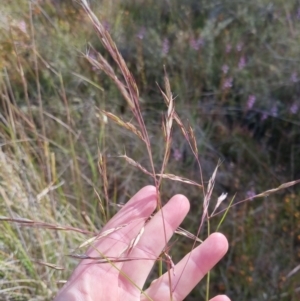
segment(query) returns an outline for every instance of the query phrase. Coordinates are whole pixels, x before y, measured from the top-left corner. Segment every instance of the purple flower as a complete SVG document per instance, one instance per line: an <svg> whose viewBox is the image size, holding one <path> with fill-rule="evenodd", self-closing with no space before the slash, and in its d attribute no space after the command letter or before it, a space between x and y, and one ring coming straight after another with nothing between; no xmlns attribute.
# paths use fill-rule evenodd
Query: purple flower
<svg viewBox="0 0 300 301"><path fill-rule="evenodd" d="M230 78L226 78L224 81L223 85L223 89L228 89L232 87L232 79L233 81L232 77L228 77Z"/></svg>
<svg viewBox="0 0 300 301"><path fill-rule="evenodd" d="M143 27L141 28L140 29L136 36L141 40L144 38L146 31L147 30Z"/></svg>
<svg viewBox="0 0 300 301"><path fill-rule="evenodd" d="M247 108L248 110L252 109L253 106L256 101L256 96L254 95L249 95L247 103Z"/></svg>
<svg viewBox="0 0 300 301"><path fill-rule="evenodd" d="M173 153L173 158L176 160L174 161L178 161L182 158L182 154L178 148L176 148Z"/></svg>
<svg viewBox="0 0 300 301"><path fill-rule="evenodd" d="M96 53L92 50L91 50L87 53L87 57L88 57L92 60L97 60L97 58ZM92 70L94 71L98 70L93 64L92 66Z"/></svg>
<svg viewBox="0 0 300 301"><path fill-rule="evenodd" d="M291 20L291 15L292 14L288 13L286 14L286 18L288 21Z"/></svg>
<svg viewBox="0 0 300 301"><path fill-rule="evenodd" d="M241 56L240 60L239 61L238 67L241 71L245 66L246 64L246 60L244 56Z"/></svg>
<svg viewBox="0 0 300 301"><path fill-rule="evenodd" d="M295 83L298 82L297 74L298 73L294 72L292 73L290 78L291 82Z"/></svg>
<svg viewBox="0 0 300 301"><path fill-rule="evenodd" d="M246 192L246 198L252 200L253 200L253 199L256 194L254 190L254 188L252 188Z"/></svg>
<svg viewBox="0 0 300 301"><path fill-rule="evenodd" d="M299 21L300 19L300 8L298 8L296 16Z"/></svg>
<svg viewBox="0 0 300 301"><path fill-rule="evenodd" d="M229 70L229 68L227 64L225 64L222 66L222 70L224 74L227 74Z"/></svg>
<svg viewBox="0 0 300 301"><path fill-rule="evenodd" d="M227 44L226 47L226 53L229 53L230 52L232 48L231 44Z"/></svg>
<svg viewBox="0 0 300 301"><path fill-rule="evenodd" d="M277 117L278 115L278 109L276 105L274 105L271 109L271 114L273 117Z"/></svg>
<svg viewBox="0 0 300 301"><path fill-rule="evenodd" d="M266 120L268 118L268 114L264 112L261 117L261 121Z"/></svg>
<svg viewBox="0 0 300 301"><path fill-rule="evenodd" d="M239 42L236 47L236 50L239 52L241 52L243 48L243 44L240 42Z"/></svg>
<svg viewBox="0 0 300 301"><path fill-rule="evenodd" d="M169 54L168 53L170 48L170 44L168 39L166 38L164 38L162 45L162 51L163 55Z"/></svg>
<svg viewBox="0 0 300 301"><path fill-rule="evenodd" d="M296 114L298 112L299 108L298 104L296 103L294 103L290 108L290 113L292 114Z"/></svg>
<svg viewBox="0 0 300 301"><path fill-rule="evenodd" d="M192 48L197 51L198 50L204 45L204 40L200 37L196 40L193 38L190 39L190 44L191 48Z"/></svg>

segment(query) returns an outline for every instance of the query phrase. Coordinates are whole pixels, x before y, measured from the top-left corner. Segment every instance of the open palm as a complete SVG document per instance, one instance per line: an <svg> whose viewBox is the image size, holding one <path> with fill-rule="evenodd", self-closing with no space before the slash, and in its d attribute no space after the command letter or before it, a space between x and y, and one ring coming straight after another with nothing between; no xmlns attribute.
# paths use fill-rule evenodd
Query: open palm
<svg viewBox="0 0 300 301"><path fill-rule="evenodd" d="M137 301L141 300L164 301L172 300L177 301L182 301L204 276L223 256L227 252L228 246L226 238L221 233L214 233L203 243L186 256L166 273L151 283L149 288L142 290L155 261L166 247L166 243L171 237L186 215L189 209L189 202L183 195L176 195L163 207L162 211L158 211L150 221L149 218L157 206L156 188L152 186L146 186L137 193L107 224L87 253L89 259L82 260L73 273L69 280L56 297L55 301ZM222 295L211 299L215 301L229 301L227 297ZM101 255L103 259L96 261Z"/></svg>

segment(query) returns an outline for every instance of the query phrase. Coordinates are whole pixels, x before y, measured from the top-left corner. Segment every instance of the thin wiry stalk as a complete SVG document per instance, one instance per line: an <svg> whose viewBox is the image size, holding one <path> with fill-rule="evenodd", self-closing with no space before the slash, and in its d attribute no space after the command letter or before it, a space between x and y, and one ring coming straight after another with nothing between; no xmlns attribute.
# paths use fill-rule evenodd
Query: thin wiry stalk
<svg viewBox="0 0 300 301"><path fill-rule="evenodd" d="M162 206L160 196L160 184L155 175L156 174L152 154L150 140L148 134L140 108L139 99L139 92L136 83L125 62L118 50L110 35L92 11L89 6L86 0L81 0L81 4L91 21L103 45L117 64L123 76L126 86L121 81L117 81L115 75L113 78L119 89L123 95L126 94L125 98L135 118L139 125L142 135L142 139L145 143L149 159L152 172L152 177L156 188L157 202L157 208L161 210ZM112 71L110 67L108 67L104 59L100 55L100 66L104 72L106 72L112 78ZM165 223L162 211L163 229L166 243L167 241ZM171 122L169 117L167 127L167 132L170 132L171 128ZM171 116L173 108L170 106L171 111L169 113ZM170 293L172 296L171 287L170 287ZM168 156L166 151L165 158ZM130 97L127 97L127 92Z"/></svg>
<svg viewBox="0 0 300 301"><path fill-rule="evenodd" d="M215 179L220 162L219 162L212 175L209 181L206 193L204 196L203 207L203 211L201 221L197 231L196 237L198 237L205 221L207 221L208 229L208 235L210 235L210 224L208 210L211 197L215 182ZM208 272L207 281L207 289L209 286L209 282L210 278ZM208 301L208 296L209 298L208 292L208 288L206 291L206 300ZM192 249L194 249L196 244L196 240L195 239L193 244ZM176 287L180 280L183 273L182 273L179 278L177 282L175 287ZM188 260L187 261L183 269L184 271L186 267ZM192 256L190 252L189 257Z"/></svg>
<svg viewBox="0 0 300 301"><path fill-rule="evenodd" d="M32 111L29 99L28 91L28 87L27 82L24 75L24 71L21 63L19 54L15 43L13 43L13 48L16 55L17 61L18 71L21 77L23 88L25 96L25 101L28 108L29 119L29 123L30 128L34 130L34 132L37 130L33 121Z"/></svg>
<svg viewBox="0 0 300 301"><path fill-rule="evenodd" d="M175 120L182 132L184 137L188 143L189 146L196 160L199 170L200 174L200 181L203 192L203 196L205 196L205 189L203 179L202 168L200 163L197 145L197 143L192 129L189 125L189 131L187 130L186 129L183 123L180 118L176 112L174 112L173 117L174 121ZM169 106L169 98L167 94L163 92L161 88L159 87L160 90L162 94L167 107ZM168 87L167 90L169 90L169 83L168 78L165 78L165 83Z"/></svg>
<svg viewBox="0 0 300 301"><path fill-rule="evenodd" d="M124 122L122 119L115 115L109 112L107 112L103 110L101 110L102 115L103 114L122 127L128 130L136 135L141 139L143 140L143 138L142 134L133 124L128 122Z"/></svg>
<svg viewBox="0 0 300 301"><path fill-rule="evenodd" d="M300 179L298 180L292 181L282 184L276 188L271 189L245 199L237 202L218 212L211 216L212 217L216 216L229 209L247 201L250 201L257 198L267 197L272 194L279 191L295 185L299 183L300 183Z"/></svg>
<svg viewBox="0 0 300 301"><path fill-rule="evenodd" d="M147 150L153 175L155 174L154 164L151 149L150 140L145 125L144 120L141 113L139 101L139 94L138 89L136 83L125 62L123 58L120 54L115 43L113 41L110 35L92 11L89 6L86 0L81 0L81 4L88 16L91 20L94 27L102 43L111 56L117 64L122 74L126 84L126 87L118 80L117 85L123 95L127 91L130 96L125 98L130 108L140 127L142 133L143 139L146 145ZM101 63L102 61L104 69L101 70L105 71L109 76L112 76L112 70L105 62L100 55ZM154 177L155 186L158 187L156 179ZM158 206L161 207L160 201L158 197Z"/></svg>
<svg viewBox="0 0 300 301"><path fill-rule="evenodd" d="M108 183L107 174L106 163L106 159L98 149L98 169L102 177L103 187L106 204L106 213L105 215L107 220L109 220L109 202L110 204L108 193ZM98 194L97 194L99 199L100 201L100 198Z"/></svg>
<svg viewBox="0 0 300 301"><path fill-rule="evenodd" d="M165 149L163 161L161 168L161 170L160 175L164 174L164 171L168 162L171 148L171 142L172 138L171 136L172 128L174 117L175 112L174 101L171 91L169 80L167 76L165 74L165 84L166 94L162 92L166 100L167 106L167 112L165 120L165 122L163 122L163 131L165 139ZM160 188L160 186L163 178L162 175L159 179L159 183L158 184Z"/></svg>
<svg viewBox="0 0 300 301"><path fill-rule="evenodd" d="M89 231L69 226L64 226L48 223L21 218L4 217L0 216L0 221L4 221L11 222L19 224L23 226L32 227L43 228L52 230L67 231L76 232L89 235L94 234L96 233Z"/></svg>
<svg viewBox="0 0 300 301"><path fill-rule="evenodd" d="M33 21L33 16L32 14L33 10L31 2L29 2L30 23L31 35L32 46L33 50L33 54L35 73L36 85L38 102L39 114L42 130L42 136L46 138L46 131L43 116L43 105L41 91L38 60L36 55L37 51L36 48L35 35L35 31ZM44 140L41 146L44 151L44 155L43 153L44 159L44 163L46 163L46 178L50 183L51 179L51 175L49 167L49 150L47 142Z"/></svg>

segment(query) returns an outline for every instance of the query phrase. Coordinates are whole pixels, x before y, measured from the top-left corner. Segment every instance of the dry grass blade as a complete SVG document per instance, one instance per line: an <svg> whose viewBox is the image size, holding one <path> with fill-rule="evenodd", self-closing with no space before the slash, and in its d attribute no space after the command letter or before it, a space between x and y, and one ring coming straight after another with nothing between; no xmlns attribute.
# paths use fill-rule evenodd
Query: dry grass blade
<svg viewBox="0 0 300 301"><path fill-rule="evenodd" d="M146 170L143 166L132 159L130 158L129 158L126 154L118 157L122 158L126 158L124 159L131 165L139 169L144 173L152 177L153 177L153 174Z"/></svg>
<svg viewBox="0 0 300 301"><path fill-rule="evenodd" d="M215 179L216 177L217 171L220 165L220 161L219 161L210 179L209 180L207 190L207 194L206 199L207 197L208 201L210 200L211 196L215 183Z"/></svg>
<svg viewBox="0 0 300 301"><path fill-rule="evenodd" d="M95 241L107 236L108 235L120 229L121 229L128 225L126 224L119 226L115 228L109 229L105 231L100 233L100 234L89 239L82 243L77 249L83 248L84 247L88 245L90 245Z"/></svg>
<svg viewBox="0 0 300 301"><path fill-rule="evenodd" d="M206 215L208 210L209 204L211 197L213 189L215 184L215 180L218 168L220 166L220 162L219 161L210 179L209 180L207 190L204 199L203 206L204 210L203 211L203 215Z"/></svg>
<svg viewBox="0 0 300 301"><path fill-rule="evenodd" d="M285 276L287 277L285 278L289 278L295 274L300 270L300 264L297 266Z"/></svg>
<svg viewBox="0 0 300 301"><path fill-rule="evenodd" d="M193 234L186 230L180 227L179 227L173 232L179 235L185 236L186 237L194 241L196 241L202 243L203 241ZM123 204L117 204L111 203L111 205L116 206L121 208L125 205ZM150 219L155 215L152 215L148 218Z"/></svg>
<svg viewBox="0 0 300 301"><path fill-rule="evenodd" d="M117 76L112 68L109 64L101 54L97 53L97 56L98 60L88 54L84 56L94 68L104 71L106 75L110 77L116 85L127 102L131 108L134 108L127 88L126 88L124 84Z"/></svg>
<svg viewBox="0 0 300 301"><path fill-rule="evenodd" d="M176 234L184 236L200 243L204 242L196 236L191 233L188 231L180 227L178 227L175 231Z"/></svg>
<svg viewBox="0 0 300 301"><path fill-rule="evenodd" d="M101 41L114 60L118 65L120 69L127 84L128 89L130 92L131 97L126 99L130 108L136 112L140 112L138 101L139 95L138 91L137 86L124 60L118 50L116 46L109 33L99 21L95 15L90 8L86 0L81 0L82 6L87 14L91 20L94 27L99 36Z"/></svg>
<svg viewBox="0 0 300 301"><path fill-rule="evenodd" d="M167 104L168 110L167 109L166 123L167 143L171 137L171 130L172 128L175 111L173 95L172 96L170 84L167 74L165 74L164 80L165 84L166 94L163 94Z"/></svg>
<svg viewBox="0 0 300 301"><path fill-rule="evenodd" d="M94 260L96 261L92 263L100 263L121 262L128 261L128 259L118 258L112 257L106 258L99 256L91 256L84 254L69 254L66 256L80 260Z"/></svg>
<svg viewBox="0 0 300 301"><path fill-rule="evenodd" d="M170 101L172 98L173 100L171 92L167 92L170 90L170 86L169 81L167 76L165 76L164 79L165 79L166 93L158 86L162 95L167 106L169 109ZM177 123L182 131L185 138L189 143L189 136L187 131L186 130L184 125L176 112L174 110L173 114L173 118Z"/></svg>
<svg viewBox="0 0 300 301"><path fill-rule="evenodd" d="M166 95L169 100L172 99L172 95L170 83L169 79L167 75L165 65L164 68L165 74L164 78L164 82L166 91Z"/></svg>
<svg viewBox="0 0 300 301"><path fill-rule="evenodd" d="M103 187L105 197L106 205L106 214L104 214L104 218L106 219L106 222L108 218L109 220L109 202L110 204L108 193L108 183L107 174L106 163L106 159L98 149L98 167L101 177L102 177ZM98 193L97 194L98 198L100 201L100 208L103 208L102 204L101 199Z"/></svg>
<svg viewBox="0 0 300 301"><path fill-rule="evenodd" d="M194 132L191 126L189 124L189 132L191 139L191 144L193 147L193 149L196 155L198 156L198 151L197 142L195 137Z"/></svg>
<svg viewBox="0 0 300 301"><path fill-rule="evenodd" d="M173 99L171 99L170 104L168 108L166 120L166 124L167 138L169 141L171 138L171 132L173 123L175 107L174 109L174 103Z"/></svg>
<svg viewBox="0 0 300 301"><path fill-rule="evenodd" d="M73 72L72 73L72 74L84 81L90 84L95 87L101 91L104 91L104 89L100 86L88 78L80 74Z"/></svg>
<svg viewBox="0 0 300 301"><path fill-rule="evenodd" d="M165 120L165 122L163 122L163 131L165 139L165 149L163 161L161 168L160 174L156 174L160 177L158 181L158 187L160 187L162 179L163 179L164 171L167 165L169 158L171 150L172 138L171 134L175 112L174 100L171 91L170 83L165 69L165 74L164 78L165 86L166 93L165 93L160 89L166 103L168 110L167 109L167 114Z"/></svg>
<svg viewBox="0 0 300 301"><path fill-rule="evenodd" d="M86 211L82 210L84 211L79 212L81 213L81 217L82 217L87 227L88 225L89 229L95 232L97 232L97 228L96 227L92 221L89 215Z"/></svg>
<svg viewBox="0 0 300 301"><path fill-rule="evenodd" d="M24 226L33 227L44 228L52 230L56 230L69 231L76 232L90 235L94 233L89 231L73 227L67 226L62 226L48 223L35 221L29 219L17 218L12 218L0 216L0 221L12 222L23 225Z"/></svg>
<svg viewBox="0 0 300 301"><path fill-rule="evenodd" d="M263 197L267 197L271 194L276 192L282 190L300 183L300 179L298 180L297 180L285 183L280 185L279 187L268 190L256 195L252 196L248 198L237 202L231 205L226 209L222 210L211 216L212 217L221 213L225 211L227 211L231 208L247 201Z"/></svg>
<svg viewBox="0 0 300 301"><path fill-rule="evenodd" d="M166 258L167 258L167 262L170 266L173 271L173 275L175 278L175 266L174 262L173 262L171 257L168 253L164 251L163 253Z"/></svg>
<svg viewBox="0 0 300 301"><path fill-rule="evenodd" d="M114 80L122 94L125 98L135 118L138 123L142 134L143 140L146 146L149 158L152 171L152 177L154 181L157 188L159 187L155 175L155 171L152 154L151 150L150 141L148 134L140 108L139 97L139 92L136 83L125 62L118 50L108 31L104 27L90 8L86 0L81 0L80 2L84 10L90 19L104 47L108 52L111 56L117 65L123 76L125 82L125 86L121 81L117 80L117 78L112 69L107 63L101 55L98 56L99 61L98 62L99 67L101 68ZM97 61L92 58L92 63L97 64ZM160 201L158 198L158 204ZM89 56L88 59L91 59Z"/></svg>
<svg viewBox="0 0 300 301"><path fill-rule="evenodd" d="M34 262L41 265L46 266L53 269L58 270L62 270L66 269L62 267L57 265L41 261L31 260Z"/></svg>
<svg viewBox="0 0 300 301"><path fill-rule="evenodd" d="M164 127L164 131L167 143L171 138L171 132L174 116L175 114L174 99L172 94L171 91L170 83L167 75L165 71L165 73L164 79L166 94L159 86L160 91L162 94L168 109Z"/></svg>
<svg viewBox="0 0 300 301"><path fill-rule="evenodd" d="M268 196L271 194L286 188L296 185L298 183L300 183L300 179L298 180L297 180L285 183L280 185L279 187L271 189L259 194L252 197L252 198L256 198Z"/></svg>
<svg viewBox="0 0 300 301"><path fill-rule="evenodd" d="M155 174L158 176L162 178L168 179L173 181L177 181L185 183L196 186L201 187L203 186L193 181L183 177L177 176L173 174Z"/></svg>
<svg viewBox="0 0 300 301"><path fill-rule="evenodd" d="M182 132L184 137L188 143L190 147L197 162L199 168L200 174L201 183L202 183L201 187L204 189L202 173L202 170L198 156L198 151L197 142L193 131L191 127L189 125L189 131L187 131L183 123L178 115L174 110L172 113L172 120L174 119L180 128ZM172 95L170 89L170 84L167 76L165 74L165 80L166 94L159 86L160 92L162 93L165 103L169 109L170 101L171 100L173 101ZM164 126L164 133L167 133L167 126ZM173 108L173 104L171 104L172 106Z"/></svg>
<svg viewBox="0 0 300 301"><path fill-rule="evenodd" d="M38 201L39 201L49 193L49 192L54 190L58 188L64 184L64 181L63 181L56 185L52 185L55 183L50 183L50 185L44 189L43 190L43 191L38 194L36 198L37 200Z"/></svg>
<svg viewBox="0 0 300 301"><path fill-rule="evenodd" d="M130 253L135 246L136 246L140 239L143 233L144 233L145 227L142 227L137 236L133 239L132 240L129 245L127 249L124 251L128 254L130 254Z"/></svg>
<svg viewBox="0 0 300 301"><path fill-rule="evenodd" d="M100 210L103 216L105 217L105 210L100 196L95 187L94 186L94 191L97 197L97 198L99 201Z"/></svg>
<svg viewBox="0 0 300 301"><path fill-rule="evenodd" d="M226 193L222 193L218 198L216 205L211 215L212 217L213 215L217 209L226 198L228 194Z"/></svg>
<svg viewBox="0 0 300 301"><path fill-rule="evenodd" d="M66 256L80 260L94 260L96 261L92 263L111 263L124 262L140 260L149 260L153 261L158 260L155 258L151 259L153 258L131 257L121 257L123 258L117 257L111 257L93 256L89 256L85 254L67 254Z"/></svg>
<svg viewBox="0 0 300 301"><path fill-rule="evenodd" d="M60 119L56 117L52 114L51 114L48 112L43 112L44 115L50 118L56 122L61 125L68 130L68 132L72 133L75 136L73 137L78 137L78 133L77 133L67 124Z"/></svg>
<svg viewBox="0 0 300 301"><path fill-rule="evenodd" d="M124 122L122 119L115 115L109 112L107 112L103 110L101 110L102 114L103 114L119 125L125 128L136 135L141 139L144 140L142 134L133 124L128 122Z"/></svg>
<svg viewBox="0 0 300 301"><path fill-rule="evenodd" d="M216 176L218 168L220 165L220 161L219 161L209 181L208 185L207 190L204 196L203 207L203 211L202 215L201 222L198 229L197 236L198 236L206 218L208 219L208 210L212 193L214 187L215 181Z"/></svg>
<svg viewBox="0 0 300 301"><path fill-rule="evenodd" d="M91 244L97 239L97 236L95 236L91 238L82 243L81 245L76 248L79 249Z"/></svg>

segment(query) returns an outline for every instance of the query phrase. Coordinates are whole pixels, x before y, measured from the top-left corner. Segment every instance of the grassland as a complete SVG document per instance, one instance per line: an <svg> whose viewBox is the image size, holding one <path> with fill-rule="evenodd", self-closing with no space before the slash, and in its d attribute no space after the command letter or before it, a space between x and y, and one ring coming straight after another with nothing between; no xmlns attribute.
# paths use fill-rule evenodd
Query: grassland
<svg viewBox="0 0 300 301"><path fill-rule="evenodd" d="M300 178L300 132L299 128L300 56L300 8L296 1L224 1L132 1L102 1L90 3L93 10L112 37L134 78L139 91L138 101L150 142L154 168L158 174L163 164L167 173L201 182L197 158L201 164L203 183L207 184L220 158L222 163L218 170L212 200L213 204L222 192L228 192L228 196L218 210L226 209L231 199L236 203L245 200L230 209L220 229L229 239L230 251L223 261L211 274L210 294L226 293L234 300L299 300L300 286L299 262L300 258L300 210L299 187L293 186L255 198L260 193ZM116 75L122 79L121 70L101 43L88 17L79 4L72 1L18 1L1 4L0 29L1 106L0 117L0 300L51 300L61 285L60 281L68 278L77 261L65 256L100 229L116 209L111 203L125 203L138 189L154 180L139 169L129 164L124 154L150 170L149 152L144 142L125 126L120 126L120 120L139 126L133 117L130 106L112 79L102 70L97 67L98 53L111 65ZM183 193L190 199L192 210L182 227L195 234L200 224L203 205L203 191L195 186L164 179L160 188L163 203L175 193ZM196 159L179 125L174 124L169 141L162 133L162 125L167 109L161 90L165 91L164 65L169 78L176 111L186 129L192 127L198 151ZM172 255L175 261L191 248L192 242L180 238ZM199 285L187 300L198 300L205 297L205 285ZM221 213L210 219L210 230L215 230L221 218ZM120 119L118 124L105 116L101 110L112 113ZM207 222L200 233L202 239L207 235ZM169 152L168 165L164 160L167 148Z"/></svg>

